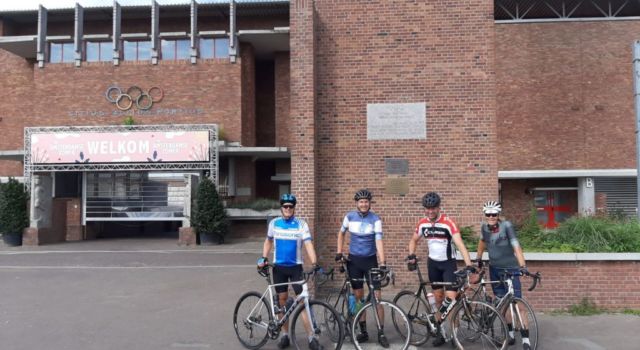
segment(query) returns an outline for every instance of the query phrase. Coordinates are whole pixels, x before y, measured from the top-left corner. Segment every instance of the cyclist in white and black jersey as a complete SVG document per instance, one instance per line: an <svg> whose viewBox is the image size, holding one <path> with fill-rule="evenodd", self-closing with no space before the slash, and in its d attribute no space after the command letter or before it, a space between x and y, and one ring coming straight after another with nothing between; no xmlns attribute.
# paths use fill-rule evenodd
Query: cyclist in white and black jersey
<svg viewBox="0 0 640 350"><path fill-rule="evenodd" d="M366 189L362 189L355 194L356 210L350 212L345 215L342 225L338 233L336 261L346 260L350 278L355 279L369 278L368 272L372 268L386 269L383 241L382 223L380 217L370 210L372 197L372 193ZM369 338L367 331L365 314L359 321L360 333L356 336L359 343L366 342ZM354 295L358 300L364 300L363 281L351 281ZM349 256L345 258L343 251L344 237L347 231L350 233ZM382 329L378 335L378 343L385 348L389 348L389 343ZM380 281L371 281L376 294L380 299ZM382 305L378 305L378 314L381 320L385 319Z"/></svg>
<svg viewBox="0 0 640 350"><path fill-rule="evenodd" d="M440 212L441 197L436 192L430 192L423 196L422 201L426 217L420 220L409 243L408 265L416 265L416 248L419 241L423 238L427 239L428 253L428 274L430 282L457 282L454 273L457 269L456 253L452 243L456 246L461 253L468 269L473 270L469 254L463 241L459 230L455 222ZM432 286L433 291L438 307L441 305L445 296L452 300L456 298L457 292L455 287L447 287L445 293L442 286ZM443 335L439 334L433 342L433 346L439 346L445 343Z"/></svg>

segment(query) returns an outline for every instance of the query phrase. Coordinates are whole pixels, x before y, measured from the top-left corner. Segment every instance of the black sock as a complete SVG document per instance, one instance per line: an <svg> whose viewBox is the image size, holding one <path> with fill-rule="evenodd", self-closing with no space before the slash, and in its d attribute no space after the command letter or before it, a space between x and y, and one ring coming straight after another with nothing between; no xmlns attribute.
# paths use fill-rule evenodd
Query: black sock
<svg viewBox="0 0 640 350"><path fill-rule="evenodd" d="M513 331L513 325L511 324L507 324L508 328L508 331Z"/></svg>
<svg viewBox="0 0 640 350"><path fill-rule="evenodd" d="M360 321L359 324L360 329L361 333L365 333L367 332L366 321Z"/></svg>
<svg viewBox="0 0 640 350"><path fill-rule="evenodd" d="M528 338L529 336L529 330L527 329L523 329L522 328L521 333L522 338Z"/></svg>

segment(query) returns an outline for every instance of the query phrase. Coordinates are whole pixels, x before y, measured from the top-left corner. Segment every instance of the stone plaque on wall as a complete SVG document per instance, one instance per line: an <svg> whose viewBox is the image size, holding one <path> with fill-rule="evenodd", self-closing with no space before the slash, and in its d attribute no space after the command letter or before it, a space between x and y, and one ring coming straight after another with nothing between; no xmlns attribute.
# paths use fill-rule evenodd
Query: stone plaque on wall
<svg viewBox="0 0 640 350"><path fill-rule="evenodd" d="M426 103L394 103L372 104L367 104L367 140L426 139Z"/></svg>
<svg viewBox="0 0 640 350"><path fill-rule="evenodd" d="M407 175L409 172L409 163L407 159L402 159L386 158L385 161L385 170L386 174L391 175Z"/></svg>
<svg viewBox="0 0 640 350"><path fill-rule="evenodd" d="M404 195L409 192L409 180L406 178L387 178L385 184L385 193L389 194Z"/></svg>

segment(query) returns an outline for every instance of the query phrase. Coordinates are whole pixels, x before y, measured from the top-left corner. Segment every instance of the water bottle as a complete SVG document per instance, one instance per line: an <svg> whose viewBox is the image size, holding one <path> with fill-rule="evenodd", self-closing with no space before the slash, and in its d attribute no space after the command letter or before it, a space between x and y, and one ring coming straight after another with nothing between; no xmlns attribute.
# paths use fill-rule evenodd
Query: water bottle
<svg viewBox="0 0 640 350"><path fill-rule="evenodd" d="M436 301L435 297L433 293L428 293L427 296L428 301L431 307L432 312L434 312L437 310L436 305Z"/></svg>
<svg viewBox="0 0 640 350"><path fill-rule="evenodd" d="M285 311L286 312L290 310L293 305L295 301L293 297L289 296L286 302Z"/></svg>
<svg viewBox="0 0 640 350"><path fill-rule="evenodd" d="M349 294L348 297L348 309L350 314L353 315L355 314L356 310L356 299L354 294Z"/></svg>
<svg viewBox="0 0 640 350"><path fill-rule="evenodd" d="M441 314L444 314L447 310L451 304L453 300L451 298L447 297L446 296L441 306L440 311Z"/></svg>

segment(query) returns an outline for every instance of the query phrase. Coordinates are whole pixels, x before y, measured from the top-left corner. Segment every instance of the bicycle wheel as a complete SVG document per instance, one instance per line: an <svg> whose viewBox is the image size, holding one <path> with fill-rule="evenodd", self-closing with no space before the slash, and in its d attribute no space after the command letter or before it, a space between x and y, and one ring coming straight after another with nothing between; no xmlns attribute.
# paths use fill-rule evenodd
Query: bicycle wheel
<svg viewBox="0 0 640 350"><path fill-rule="evenodd" d="M522 298L514 297L511 303L514 308L506 307L504 309L503 316L507 324L511 324L514 332L513 338L518 346L522 346L524 339L523 332L525 336L528 330L528 337L531 350L536 350L539 336L537 320L532 308L528 302Z"/></svg>
<svg viewBox="0 0 640 350"><path fill-rule="evenodd" d="M324 301L314 300L309 300L310 312L310 323L307 311L303 304L298 306L292 315L291 328L291 339L296 349L313 349L310 342L315 342L319 347L326 350L331 349L340 349L344 339L344 325L337 311Z"/></svg>
<svg viewBox="0 0 640 350"><path fill-rule="evenodd" d="M340 318L344 325L344 335L349 337L349 327L347 323L348 315L348 307L346 299L344 295L340 291L336 292L333 292L328 295L325 300L329 305L338 312ZM333 334L332 336L337 337L337 334Z"/></svg>
<svg viewBox="0 0 640 350"><path fill-rule="evenodd" d="M262 295L257 292L249 292L242 295L235 307L233 318L233 323L236 334L243 346L249 349L258 349L264 345L267 341L268 333L268 326L272 318L269 305L266 299L262 298Z"/></svg>
<svg viewBox="0 0 640 350"><path fill-rule="evenodd" d="M383 311L379 314L383 332L389 344L390 349L404 350L408 348L411 335L411 326L408 318L401 308L389 301L382 300L378 303L378 307ZM376 316L373 311L373 306L369 301L354 317L354 321L351 325L351 333L353 337L353 343L358 350L377 349L381 347L379 335L379 331L376 320ZM358 335L362 332L358 321L362 315L365 315L366 323L366 330L368 335L368 339L358 339ZM396 315L396 321L398 325L398 330L393 324L393 318L394 312Z"/></svg>
<svg viewBox="0 0 640 350"><path fill-rule="evenodd" d="M427 342L430 336L428 322L426 319L429 313L428 307L425 301L413 292L408 290L403 290L396 295L393 302L395 304L403 310L411 323L411 336L410 345L419 346ZM403 321L398 314L394 312L392 316L393 323L396 331L401 332L401 326ZM406 333L401 335L406 337Z"/></svg>
<svg viewBox="0 0 640 350"><path fill-rule="evenodd" d="M482 349L501 350L506 349L507 345L507 328L504 319L496 309L485 303L474 301L459 304L452 312L451 319L451 323L454 342L459 349L470 350L478 350Z"/></svg>

